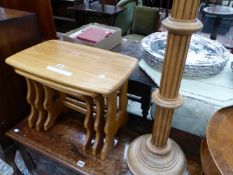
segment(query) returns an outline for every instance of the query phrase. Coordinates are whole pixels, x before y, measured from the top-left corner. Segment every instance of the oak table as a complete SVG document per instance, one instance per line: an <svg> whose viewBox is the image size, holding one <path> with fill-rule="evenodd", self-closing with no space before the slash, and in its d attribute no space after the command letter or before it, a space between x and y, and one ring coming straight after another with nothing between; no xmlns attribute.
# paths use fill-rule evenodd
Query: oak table
<svg viewBox="0 0 233 175"><path fill-rule="evenodd" d="M14 67L16 72L26 78L28 89L27 99L31 107L31 112L28 117L29 128L35 127L39 131L44 128L45 131L51 128L59 114L64 111L64 106L85 114L84 126L86 130L86 136L83 148L85 150L90 147L93 141L92 150L93 155L96 155L101 148L101 159L105 159L114 145L114 138L119 128L126 122L127 92L128 78L137 65L137 60L134 58L103 50L86 46L61 41L51 40L42 43L18 53L8 58L5 62ZM106 122L104 117L106 114ZM94 139L94 132L96 133Z"/></svg>
<svg viewBox="0 0 233 175"><path fill-rule="evenodd" d="M202 161L203 169L206 175L225 174L223 175L233 174L233 138L232 134L233 130L233 107L231 106L229 107L223 108L215 113L208 123L208 125L206 133L206 142L204 141L202 145L201 154L201 159Z"/></svg>

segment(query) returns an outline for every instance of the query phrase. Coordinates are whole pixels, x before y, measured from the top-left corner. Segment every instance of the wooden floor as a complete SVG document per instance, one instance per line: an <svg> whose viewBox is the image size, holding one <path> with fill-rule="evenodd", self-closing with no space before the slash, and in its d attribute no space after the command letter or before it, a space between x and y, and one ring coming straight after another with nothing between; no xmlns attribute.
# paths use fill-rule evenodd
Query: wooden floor
<svg viewBox="0 0 233 175"><path fill-rule="evenodd" d="M18 124L7 133L8 136L17 141L21 151L29 153L31 158L36 166L28 168L39 174L70 174L68 175L79 174L131 174L126 163L126 155L128 147L131 141L142 134L151 133L152 127L152 121L142 119L133 115L129 115L129 119L127 125L121 129L117 136L117 143L114 149L106 160L102 161L98 158L92 156L90 151L81 151L81 145L84 140L85 134L82 124L82 119L83 117L74 113L70 113L59 117L59 119L53 128L47 132L38 132L33 129L28 128L28 126L25 120ZM199 150L201 139L198 137L172 128L171 136L181 147L185 153L187 158L189 171L191 175L197 175L201 174ZM77 165L77 161L82 161L86 164L82 167ZM19 132L15 132L15 128L19 130Z"/></svg>

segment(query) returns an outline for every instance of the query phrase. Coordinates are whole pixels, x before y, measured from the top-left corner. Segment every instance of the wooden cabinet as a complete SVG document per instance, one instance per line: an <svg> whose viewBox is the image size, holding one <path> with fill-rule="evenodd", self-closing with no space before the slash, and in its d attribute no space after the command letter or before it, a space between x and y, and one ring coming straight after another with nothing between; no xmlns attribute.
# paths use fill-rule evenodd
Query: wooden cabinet
<svg viewBox="0 0 233 175"><path fill-rule="evenodd" d="M40 33L43 39L44 40L55 39L57 38L56 33L56 31L52 14L52 10L50 2L50 0L0 0L0 6L7 8L18 10L20 10L34 13L36 14L36 18L38 22L38 25Z"/></svg>
<svg viewBox="0 0 233 175"><path fill-rule="evenodd" d="M5 132L13 126L21 119L26 115L28 111L28 107L26 101L26 85L24 79L16 74L13 69L9 66L5 64L5 58L17 52L33 45L40 42L40 34L39 34L37 22L35 14L26 12L8 9L4 8L0 8L0 142L2 147L6 146L8 141L4 135Z"/></svg>
<svg viewBox="0 0 233 175"><path fill-rule="evenodd" d="M75 17L75 14L73 10L69 10L68 7L74 6L75 2L75 0L51 0L52 7L53 11L53 15L56 27L56 30L60 32L66 32L71 30L77 28Z"/></svg>

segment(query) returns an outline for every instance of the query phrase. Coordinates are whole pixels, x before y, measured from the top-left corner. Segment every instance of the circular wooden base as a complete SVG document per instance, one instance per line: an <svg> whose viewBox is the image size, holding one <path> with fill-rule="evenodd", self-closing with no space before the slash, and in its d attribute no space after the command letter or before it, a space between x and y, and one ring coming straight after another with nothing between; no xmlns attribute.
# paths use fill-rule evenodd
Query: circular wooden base
<svg viewBox="0 0 233 175"><path fill-rule="evenodd" d="M169 139L168 140L165 148L161 149L160 148L156 148L151 142L151 134L147 134L149 135L144 135L138 138L132 142L129 148L128 154L127 157L127 164L131 172L135 175L163 175L161 174L168 175L183 175L188 174L186 163L186 159L184 154L180 148L173 140Z"/></svg>

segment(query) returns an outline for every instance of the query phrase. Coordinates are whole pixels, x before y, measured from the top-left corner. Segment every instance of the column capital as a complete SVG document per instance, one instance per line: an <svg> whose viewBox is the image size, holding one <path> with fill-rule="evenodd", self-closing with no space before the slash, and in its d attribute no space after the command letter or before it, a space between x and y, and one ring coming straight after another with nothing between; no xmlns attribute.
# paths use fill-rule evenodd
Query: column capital
<svg viewBox="0 0 233 175"><path fill-rule="evenodd" d="M168 108L176 108L182 105L183 104L183 100L181 96L180 95L176 98L173 99L169 98L170 99L162 97L161 97L159 93L159 89L156 89L152 94L152 99L154 103L161 107Z"/></svg>
<svg viewBox="0 0 233 175"><path fill-rule="evenodd" d="M169 17L162 21L162 25L167 29L169 30L169 32L175 33L181 35L189 35L195 32L200 30L203 26L200 20L196 18L197 19L191 20L183 20L175 19L171 17Z"/></svg>

